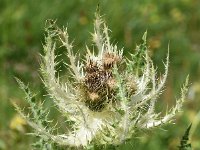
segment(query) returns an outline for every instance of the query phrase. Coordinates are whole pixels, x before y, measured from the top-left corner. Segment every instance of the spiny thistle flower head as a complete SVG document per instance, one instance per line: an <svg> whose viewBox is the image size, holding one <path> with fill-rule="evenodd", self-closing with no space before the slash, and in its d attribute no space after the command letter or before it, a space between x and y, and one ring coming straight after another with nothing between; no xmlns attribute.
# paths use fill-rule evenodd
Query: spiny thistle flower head
<svg viewBox="0 0 200 150"><path fill-rule="evenodd" d="M44 84L47 89L50 96L63 117L68 121L72 122L65 133L60 134L55 132L53 127L49 126L48 116L47 111L41 109L41 105L35 104L32 94L28 88L21 81L17 79L21 88L26 92L26 98L30 104L30 109L31 113L27 116L17 105L16 107L19 112L35 130L35 134L45 140L50 141L59 145L65 145L71 147L87 147L91 144L100 145L118 145L133 137L136 131L141 130L148 129L172 122L176 113L180 111L184 100L187 89L187 83L183 86L181 96L176 102L175 107L171 108L164 116L160 116L160 113L155 112L156 101L163 89L167 77L169 61L167 56L166 63L164 63L165 71L161 77L158 77L153 63L148 54L148 48L146 40L146 31L143 37L143 43L137 46L134 54L130 54L130 58L126 58L123 54L123 49L118 49L117 45L110 42L109 31L101 16L97 13L94 25L93 41L96 46L97 51L90 50L86 45L86 52L83 62L74 52L72 44L69 40L67 28L59 28L54 21L47 21L46 34L44 48L44 55L42 56L41 71ZM55 52L58 44L66 48L69 62L65 63L70 71L70 78L67 82L62 83L57 75L55 68L60 63L56 61Z"/></svg>

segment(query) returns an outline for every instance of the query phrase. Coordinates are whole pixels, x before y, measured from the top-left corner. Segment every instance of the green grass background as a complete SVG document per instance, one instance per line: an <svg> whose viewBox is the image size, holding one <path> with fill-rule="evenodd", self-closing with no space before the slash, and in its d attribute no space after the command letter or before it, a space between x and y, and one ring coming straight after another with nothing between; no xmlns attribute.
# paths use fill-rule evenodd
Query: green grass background
<svg viewBox="0 0 200 150"><path fill-rule="evenodd" d="M124 47L126 56L129 52L134 52L136 44L140 44L143 33L148 29L148 41L152 57L157 67L159 72L163 72L163 60L165 60L168 44L170 45L170 69L165 91L159 100L159 105L158 110L164 109L166 105L172 106L179 95L181 86L188 74L190 75L190 88L187 102L185 104L182 112L177 117L174 125L168 125L158 129L154 129L149 132L144 131L132 140L117 149L158 150L177 149L181 137L189 124L193 123L191 138L191 142L194 149L200 149L200 127L199 123L200 117L199 113L200 111L200 8L200 0L106 0L97 1L93 0L15 0L1 0L0 3L0 149L7 150L25 150L30 148L33 138L24 133L31 132L31 129L16 119L17 115L12 105L12 101L23 107L27 106L22 93L13 77L19 77L23 81L30 84L31 89L37 93L42 100L42 96L45 92L38 72L39 68L39 55L42 51L42 44L44 41L44 32L45 20L50 19L56 19L59 26L67 26L71 40L74 40L74 49L79 51L84 54L86 44L91 44L91 36L90 34L93 30L93 25L94 13L99 2L100 4L100 9L103 16L111 30L111 40L118 43L119 48ZM11 124L15 124L14 128Z"/></svg>

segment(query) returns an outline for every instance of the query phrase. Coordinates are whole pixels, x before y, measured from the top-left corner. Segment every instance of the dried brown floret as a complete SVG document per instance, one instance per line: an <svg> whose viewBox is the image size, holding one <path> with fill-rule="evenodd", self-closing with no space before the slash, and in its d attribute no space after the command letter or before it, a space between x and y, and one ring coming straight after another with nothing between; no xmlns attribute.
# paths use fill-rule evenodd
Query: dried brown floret
<svg viewBox="0 0 200 150"><path fill-rule="evenodd" d="M113 65L116 64L121 61L121 60L120 56L119 56L114 53L112 53L106 52L105 54L104 52L103 59L103 67L105 70L110 69L112 69Z"/></svg>
<svg viewBox="0 0 200 150"><path fill-rule="evenodd" d="M119 61L119 56L115 55L111 53L105 53L102 60L103 62L98 64L93 60L90 59L86 62L88 62L85 67L85 72L86 72L84 80L85 93L86 97L87 97L85 102L90 109L95 111L99 111L103 108L105 107L106 103L110 102L111 101L114 94L114 90L113 89L115 85L115 80L113 76L112 71L113 65Z"/></svg>

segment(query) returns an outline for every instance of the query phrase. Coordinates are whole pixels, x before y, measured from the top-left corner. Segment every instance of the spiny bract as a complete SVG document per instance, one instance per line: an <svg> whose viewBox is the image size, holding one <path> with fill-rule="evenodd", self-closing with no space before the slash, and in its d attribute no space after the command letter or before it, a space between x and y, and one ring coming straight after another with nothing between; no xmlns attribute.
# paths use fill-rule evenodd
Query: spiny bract
<svg viewBox="0 0 200 150"><path fill-rule="evenodd" d="M44 50L44 56L42 56L41 71L44 84L47 89L50 96L63 117L68 121L72 122L64 134L55 133L54 128L49 126L46 111L44 110L36 111L42 107L37 105L32 99L33 97L27 87L21 81L17 79L21 87L26 93L26 98L30 104L31 113L27 116L17 105L16 107L19 112L35 130L35 134L46 140L61 145L65 145L71 147L86 147L91 144L100 145L118 145L131 138L136 130L141 130L148 129L168 123L172 121L176 113L180 111L187 89L187 83L183 86L181 96L176 102L176 105L167 112L165 116L160 116L160 113L155 113L155 108L156 100L161 93L167 77L168 69L168 54L165 65L165 73L159 78L158 78L152 61L148 55L148 47L146 41L146 32L142 38L143 43L137 46L134 54L130 54L129 59L123 56L123 49L118 50L117 45L111 43L108 33L109 30L100 16L96 13L96 18L94 24L94 32L92 36L98 52L91 51L86 45L86 54L83 62L74 53L72 43L69 42L68 37L67 28L62 29L56 26L55 21L48 21L46 29L47 35L45 39ZM55 60L56 58L55 51L57 47L55 42L59 43L66 48L69 63L66 63L70 71L70 79L65 83L61 83L55 69L58 64Z"/></svg>

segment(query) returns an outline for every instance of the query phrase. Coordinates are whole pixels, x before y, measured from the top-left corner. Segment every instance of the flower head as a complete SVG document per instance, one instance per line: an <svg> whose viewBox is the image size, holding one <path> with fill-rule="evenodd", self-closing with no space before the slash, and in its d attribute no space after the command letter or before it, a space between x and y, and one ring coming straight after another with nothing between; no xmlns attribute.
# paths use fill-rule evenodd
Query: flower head
<svg viewBox="0 0 200 150"><path fill-rule="evenodd" d="M35 130L35 133L42 138L49 140L60 145L64 145L72 147L86 147L90 144L102 145L107 144L118 145L131 138L136 130L147 129L171 122L177 112L179 112L185 97L187 83L183 88L181 98L176 101L176 105L167 112L165 116L160 116L160 113L155 112L156 100L162 91L167 77L169 61L168 56L165 65L165 73L158 79L153 63L148 54L148 47L146 41L146 31L143 37L143 43L137 46L135 54L131 54L129 59L123 56L123 49L118 49L117 45L111 43L108 34L109 30L100 16L96 13L96 18L94 24L94 32L92 36L98 52L91 51L86 45L86 53L83 62L78 56L74 54L72 43L69 42L67 28L59 29L54 21L48 21L46 29L47 35L45 39L44 50L44 56L42 56L41 71L44 84L47 89L50 96L63 117L68 121L73 122L65 133L61 134L55 133L54 130L43 123L47 116L45 111L38 113L33 113L37 108L32 104L30 91L24 90L31 105L31 110L33 114L32 118L28 115L26 115L16 106L20 113ZM62 83L56 73L55 68L58 64L55 53L57 46L56 41L66 48L69 61L66 64L70 71L70 78L67 82ZM27 88L20 80L19 82L23 90ZM42 115L46 117L41 119L37 119L38 115Z"/></svg>

